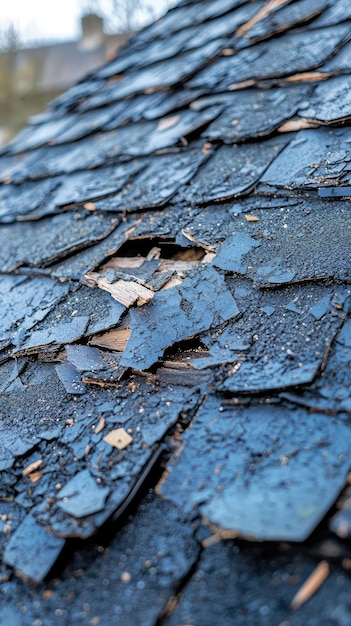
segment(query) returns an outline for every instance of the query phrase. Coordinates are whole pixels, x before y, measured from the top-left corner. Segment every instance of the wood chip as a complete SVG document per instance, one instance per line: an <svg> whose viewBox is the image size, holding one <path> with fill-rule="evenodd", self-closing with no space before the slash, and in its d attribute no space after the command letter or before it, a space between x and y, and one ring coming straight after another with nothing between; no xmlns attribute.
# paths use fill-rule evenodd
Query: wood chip
<svg viewBox="0 0 351 626"><path fill-rule="evenodd" d="M248 222L255 222L259 221L259 218L257 216L248 214L246 215L245 216L245 220Z"/></svg>
<svg viewBox="0 0 351 626"><path fill-rule="evenodd" d="M104 429L105 425L105 421L104 417L101 417L95 429L95 434L98 434Z"/></svg>
<svg viewBox="0 0 351 626"><path fill-rule="evenodd" d="M133 439L122 427L118 429L114 430L107 434L103 439L107 443L114 447L119 448L117 449L122 450L132 443Z"/></svg>
<svg viewBox="0 0 351 626"><path fill-rule="evenodd" d="M163 131L173 127L173 126L177 124L181 116L177 115L170 117L164 118L160 120L157 127L157 131Z"/></svg>
<svg viewBox="0 0 351 626"><path fill-rule="evenodd" d="M41 473L43 472L34 472L29 475L29 480L33 483L35 483L39 481L43 474Z"/></svg>
<svg viewBox="0 0 351 626"><path fill-rule="evenodd" d="M38 460L33 462L23 469L22 474L24 476L30 475L41 467L43 460L41 459Z"/></svg>
<svg viewBox="0 0 351 626"><path fill-rule="evenodd" d="M234 83L228 86L227 90L232 91L242 89L255 85L256 81L253 79L248 79L246 80L238 83Z"/></svg>
<svg viewBox="0 0 351 626"><path fill-rule="evenodd" d="M140 306L150 301L154 296L154 292L136 282L130 281L119 280L111 284L106 278L99 278L97 281L97 286L111 294L113 298L128 308L136 303Z"/></svg>
<svg viewBox="0 0 351 626"><path fill-rule="evenodd" d="M131 333L131 331L128 327L123 329L113 330L105 333L99 336L94 337L89 341L89 345L102 347L119 352L123 352L125 348Z"/></svg>
<svg viewBox="0 0 351 626"><path fill-rule="evenodd" d="M183 278L181 278L178 276L174 277L173 277L163 285L160 291L162 291L179 286L183 282Z"/></svg>
<svg viewBox="0 0 351 626"><path fill-rule="evenodd" d="M182 273L188 271L197 267L200 263L200 261L187 261L168 259L163 259L160 263L158 270L158 273L167 272L172 271L178 273ZM201 261L202 263L202 258Z"/></svg>
<svg viewBox="0 0 351 626"><path fill-rule="evenodd" d="M298 610L304 604L315 594L326 579L328 577L330 569L327 561L321 561L296 594L293 599L291 603L290 608L294 611Z"/></svg>
<svg viewBox="0 0 351 626"><path fill-rule="evenodd" d="M210 152L212 148L212 144L208 142L207 143L206 142L202 148L202 153L206 155Z"/></svg>
<svg viewBox="0 0 351 626"><path fill-rule="evenodd" d="M304 118L296 120L290 120L281 125L278 129L278 132L293 132L304 129L309 128L316 128L321 125L317 121L315 122L309 120Z"/></svg>

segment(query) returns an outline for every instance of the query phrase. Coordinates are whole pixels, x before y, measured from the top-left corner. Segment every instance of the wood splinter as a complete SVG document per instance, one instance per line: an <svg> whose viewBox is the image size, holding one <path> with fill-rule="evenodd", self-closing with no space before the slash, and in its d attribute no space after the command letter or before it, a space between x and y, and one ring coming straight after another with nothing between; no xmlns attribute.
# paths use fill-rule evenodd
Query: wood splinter
<svg viewBox="0 0 351 626"><path fill-rule="evenodd" d="M318 590L327 578L330 570L328 562L324 560L320 562L296 594L293 599L290 605L291 610L295 611L302 607Z"/></svg>

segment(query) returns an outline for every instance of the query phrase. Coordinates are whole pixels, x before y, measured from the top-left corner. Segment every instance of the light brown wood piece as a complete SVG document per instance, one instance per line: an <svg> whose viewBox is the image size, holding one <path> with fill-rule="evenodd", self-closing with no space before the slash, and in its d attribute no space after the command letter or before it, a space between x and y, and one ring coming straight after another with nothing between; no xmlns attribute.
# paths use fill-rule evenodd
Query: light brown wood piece
<svg viewBox="0 0 351 626"><path fill-rule="evenodd" d="M94 337L89 341L89 345L103 347L115 351L119 352L123 352L125 348L131 333L131 331L128 327L124 329L120 329L107 332L102 335Z"/></svg>
<svg viewBox="0 0 351 626"><path fill-rule="evenodd" d="M120 450L122 450L132 443L133 439L123 428L121 428L111 431L102 439L110 445Z"/></svg>
<svg viewBox="0 0 351 626"><path fill-rule="evenodd" d="M168 129L171 128L177 124L181 116L177 115L160 119L156 130L159 131L163 131Z"/></svg>
<svg viewBox="0 0 351 626"><path fill-rule="evenodd" d="M255 222L259 221L259 218L256 216L251 214L247 214L246 216L245 214L245 220L248 222Z"/></svg>
<svg viewBox="0 0 351 626"><path fill-rule="evenodd" d="M293 611L297 610L311 598L318 590L328 576L330 570L329 565L327 561L321 561L293 598L290 607Z"/></svg>
<svg viewBox="0 0 351 626"><path fill-rule="evenodd" d="M246 34L250 30L259 22L265 18L271 11L276 8L283 4L287 4L287 0L269 0L266 5L265 5L247 22L238 28L236 32L236 36L242 36Z"/></svg>
<svg viewBox="0 0 351 626"><path fill-rule="evenodd" d="M95 429L95 434L98 434L104 429L105 425L105 420L103 416L102 416L99 421Z"/></svg>
<svg viewBox="0 0 351 626"><path fill-rule="evenodd" d="M278 132L293 132L304 129L312 128L316 128L321 125L316 121L314 122L304 118L296 120L290 120L281 125L278 129Z"/></svg>
<svg viewBox="0 0 351 626"><path fill-rule="evenodd" d="M22 470L22 475L25 476L31 474L40 468L44 460L40 459L31 463L26 467Z"/></svg>
<svg viewBox="0 0 351 626"><path fill-rule="evenodd" d="M90 287L94 284L101 289L108 292L116 300L128 308L137 302L139 306L148 302L154 297L154 292L151 290L136 282L132 281L118 280L111 284L105 277L92 272L85 275L85 281Z"/></svg>

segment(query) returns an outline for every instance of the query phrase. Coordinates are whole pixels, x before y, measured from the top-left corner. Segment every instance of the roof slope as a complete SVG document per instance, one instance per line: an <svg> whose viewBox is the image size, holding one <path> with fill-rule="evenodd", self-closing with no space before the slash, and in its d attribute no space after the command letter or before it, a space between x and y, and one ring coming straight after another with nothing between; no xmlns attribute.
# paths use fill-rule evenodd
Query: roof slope
<svg viewBox="0 0 351 626"><path fill-rule="evenodd" d="M210 2L183 2L142 32L114 60L58 98L4 149L0 157L0 249L1 295L0 368L1 410L0 449L0 512L6 531L3 535L3 579L7 579L13 567L22 578L42 582L60 557L64 563L73 538L87 539L97 533L116 533L108 560L95 564L74 592L89 599L90 576L113 581L120 604L102 608L101 620L86 623L156 624L207 623L197 598L223 597L210 574L213 559L223 564L229 586L238 575L249 582L254 558L274 575L278 567L303 577L312 541L306 543L299 558L276 557L267 557L246 547L238 562L228 564L241 542L211 547L199 557L201 540L206 547L223 537L280 542L305 542L318 527L341 560L348 551L335 537L350 537L349 501L332 517L325 518L345 485L350 468L351 350L350 201L351 31L348 2L214 0ZM27 624L47 613L54 625L60 616L54 609L66 596L71 564L62 576L61 585L40 611L29 610ZM122 515L160 475L167 460L156 494L149 495L128 525ZM170 599L183 588L183 599L171 616ZM84 566L89 567L89 549L79 544ZM250 587L245 585L246 616L250 614ZM278 610L279 598L258 619Z"/></svg>

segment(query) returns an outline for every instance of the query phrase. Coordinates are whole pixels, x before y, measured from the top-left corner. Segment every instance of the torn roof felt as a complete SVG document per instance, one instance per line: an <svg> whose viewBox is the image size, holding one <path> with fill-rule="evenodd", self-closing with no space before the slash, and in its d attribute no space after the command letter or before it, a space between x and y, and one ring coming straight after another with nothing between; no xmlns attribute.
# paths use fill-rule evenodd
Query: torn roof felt
<svg viewBox="0 0 351 626"><path fill-rule="evenodd" d="M174 577L174 550L157 527L152 540L161 566L135 550L119 584L134 589L129 623L122 608L110 622L144 624L139 609L154 574L153 597L163 597L147 623L173 620L171 596L197 581L199 544L194 532L267 541L298 542L303 554L317 532L340 534L340 521L327 518L350 472L350 225L350 12L346 2L217 0L213 2L180 2L163 18L135 36L118 57L55 100L0 154L0 474L0 508L12 521L0 545L3 556L0 578L16 574L38 582L51 576L50 569L67 558L67 546L112 527L119 550L130 526L122 532L123 514L142 497L140 492L162 478L153 508L164 511L166 528L192 545ZM148 518L137 509L132 523L141 535ZM136 575L139 556L152 564ZM341 541L340 554L349 554Z"/></svg>

